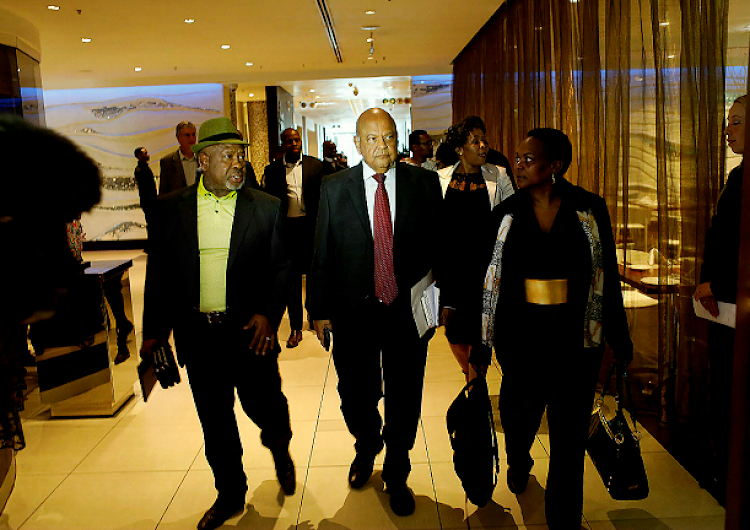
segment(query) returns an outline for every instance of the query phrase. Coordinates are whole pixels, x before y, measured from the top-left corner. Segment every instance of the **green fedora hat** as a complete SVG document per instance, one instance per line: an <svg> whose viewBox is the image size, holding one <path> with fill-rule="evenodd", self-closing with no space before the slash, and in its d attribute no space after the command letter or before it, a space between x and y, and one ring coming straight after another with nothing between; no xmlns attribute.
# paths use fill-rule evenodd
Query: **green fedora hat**
<svg viewBox="0 0 750 530"><path fill-rule="evenodd" d="M198 141L195 145L191 146L192 152L197 153L209 146L219 144L234 144L247 146L250 144L245 142L228 117L220 117L207 120L201 125L199 130Z"/></svg>

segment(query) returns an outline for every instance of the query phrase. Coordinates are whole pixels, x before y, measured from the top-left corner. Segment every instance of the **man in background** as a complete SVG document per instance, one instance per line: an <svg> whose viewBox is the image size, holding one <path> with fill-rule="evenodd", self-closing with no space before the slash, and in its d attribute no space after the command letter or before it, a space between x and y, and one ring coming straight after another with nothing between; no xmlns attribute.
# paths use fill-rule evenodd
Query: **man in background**
<svg viewBox="0 0 750 530"><path fill-rule="evenodd" d="M341 169L338 164L337 157L336 144L329 140L323 142L322 148L323 154L323 163L325 174L333 174Z"/></svg>
<svg viewBox="0 0 750 530"><path fill-rule="evenodd" d="M191 148L196 142L196 127L192 122L184 121L176 125L176 137L180 147L174 152L161 158L160 163L160 177L159 194L165 194L175 190L182 189L195 183L198 166L197 159Z"/></svg>
<svg viewBox="0 0 750 530"><path fill-rule="evenodd" d="M409 148L412 154L411 158L403 160L409 164L422 167L431 171L437 171L436 163L433 157L433 141L430 135L424 130L414 130L409 136Z"/></svg>
<svg viewBox="0 0 750 530"><path fill-rule="evenodd" d="M138 189L139 194L140 204L145 216L148 226L151 209L157 199L157 193L155 179L149 164L150 159L150 155L145 147L139 147L134 150L134 155L138 161L137 165L134 171L134 175Z"/></svg>
<svg viewBox="0 0 750 530"><path fill-rule="evenodd" d="M282 156L268 165L264 170L263 181L263 190L282 200L282 211L286 212L285 240L291 261L290 283L287 301L291 331L287 344L288 349L296 347L302 339L303 308L302 293L302 275L306 274L311 260L320 190L321 180L325 173L323 164L319 159L302 154L302 142L299 134L295 129L289 128L281 132Z"/></svg>

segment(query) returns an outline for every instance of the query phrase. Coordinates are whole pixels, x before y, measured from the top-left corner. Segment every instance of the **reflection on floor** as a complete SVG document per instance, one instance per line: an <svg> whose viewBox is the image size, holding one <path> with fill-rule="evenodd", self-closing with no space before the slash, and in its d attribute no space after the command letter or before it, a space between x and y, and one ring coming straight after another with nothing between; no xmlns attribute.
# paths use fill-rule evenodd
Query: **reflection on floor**
<svg viewBox="0 0 750 530"><path fill-rule="evenodd" d="M299 347L281 352L280 363L285 392L289 400L294 433L291 450L297 466L298 486L295 496L284 497L276 483L271 456L258 442L258 428L237 408L245 452L245 467L249 482L246 512L227 522L227 527L270 530L305 529L475 529L480 528L545 529L543 498L548 460L548 438L540 433L532 451L536 462L527 492L516 497L506 488L503 461L500 480L491 503L481 509L468 503L452 465L452 455L445 425L445 411L462 386L463 377L441 332L431 341L426 376L421 426L412 456L413 469L409 483L416 496L416 514L401 519L390 512L379 471L383 456L376 462L376 473L364 490L349 490L345 480L354 451L339 410L335 371L328 355L307 330ZM157 388L147 404L136 396L114 418L52 419L32 394L25 415L24 429L29 446L18 454L18 478L15 490L0 521L0 530L73 529L148 529L173 530L192 529L215 498L212 477L203 453L202 436L184 372L182 383L168 390ZM588 458L586 468L583 528L594 530L710 530L723 528L724 511L654 439L646 433L642 451L652 490L648 499L638 502L612 502ZM135 251L87 253L86 260L135 257L130 276L135 314L140 316L146 256ZM501 376L496 366L489 373L492 394L497 394ZM287 320L279 333L283 341L289 334ZM363 322L363 333L370 331Z"/></svg>

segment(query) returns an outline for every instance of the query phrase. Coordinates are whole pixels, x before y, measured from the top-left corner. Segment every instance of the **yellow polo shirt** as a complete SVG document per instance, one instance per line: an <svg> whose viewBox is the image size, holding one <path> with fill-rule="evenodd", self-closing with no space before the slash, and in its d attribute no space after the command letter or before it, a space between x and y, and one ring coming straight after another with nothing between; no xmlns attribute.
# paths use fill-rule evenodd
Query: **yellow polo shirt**
<svg viewBox="0 0 750 530"><path fill-rule="evenodd" d="M197 214L198 240L200 263L200 312L226 311L226 276L232 228L236 208L237 192L233 191L223 197L217 197L205 188L201 177L197 190Z"/></svg>

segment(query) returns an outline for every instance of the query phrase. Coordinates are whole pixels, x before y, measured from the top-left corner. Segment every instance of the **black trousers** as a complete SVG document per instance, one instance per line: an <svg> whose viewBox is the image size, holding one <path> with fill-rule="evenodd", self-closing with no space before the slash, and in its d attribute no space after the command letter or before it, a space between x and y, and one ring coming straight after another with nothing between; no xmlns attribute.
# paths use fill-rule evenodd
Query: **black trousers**
<svg viewBox="0 0 750 530"><path fill-rule="evenodd" d="M414 445L420 414L427 346L431 333L419 338L409 306L408 293L399 295L390 307L376 301L355 319L333 320L333 358L339 379L338 388L341 401L341 409L348 429L355 438L356 453L375 455L385 444L386 452L382 477L385 482L400 483L405 482L411 470L409 452ZM379 412L377 404L384 398L384 422Z"/></svg>
<svg viewBox="0 0 750 530"><path fill-rule="evenodd" d="M273 451L287 449L292 435L287 401L281 389L277 355L257 356L248 349L252 331L242 331L241 327L224 324L198 323L195 335L197 339L186 363L190 386L204 435L206 457L214 475L215 483L219 496L234 500L238 498L244 499L247 484L242 462L242 447L234 411L235 391L246 414L261 430L261 443Z"/></svg>
<svg viewBox="0 0 750 530"><path fill-rule="evenodd" d="M715 466L714 472L720 488L725 489L728 469L728 462L731 398L733 379L734 345L735 329L720 324L712 323L709 325L708 342L709 364L709 431L711 443L714 452Z"/></svg>
<svg viewBox="0 0 750 530"><path fill-rule="evenodd" d="M303 319L302 275L306 274L309 269L311 258L312 238L307 216L293 218L293 216L286 219L285 238L291 262L286 305L288 310L291 330L301 330Z"/></svg>
<svg viewBox="0 0 750 530"><path fill-rule="evenodd" d="M548 525L551 530L580 530L583 501L583 482L585 449L596 386L604 348L583 348L582 344L575 346L569 330L556 329L554 316L548 315L535 322L544 322L545 330L532 335L524 334L525 344L519 343L509 348L496 344L496 348L504 353L497 355L503 372L499 405L509 467L520 472L530 471L534 463L530 451L546 408L549 435L550 456L545 499L545 511ZM582 332L574 336L582 337Z"/></svg>

